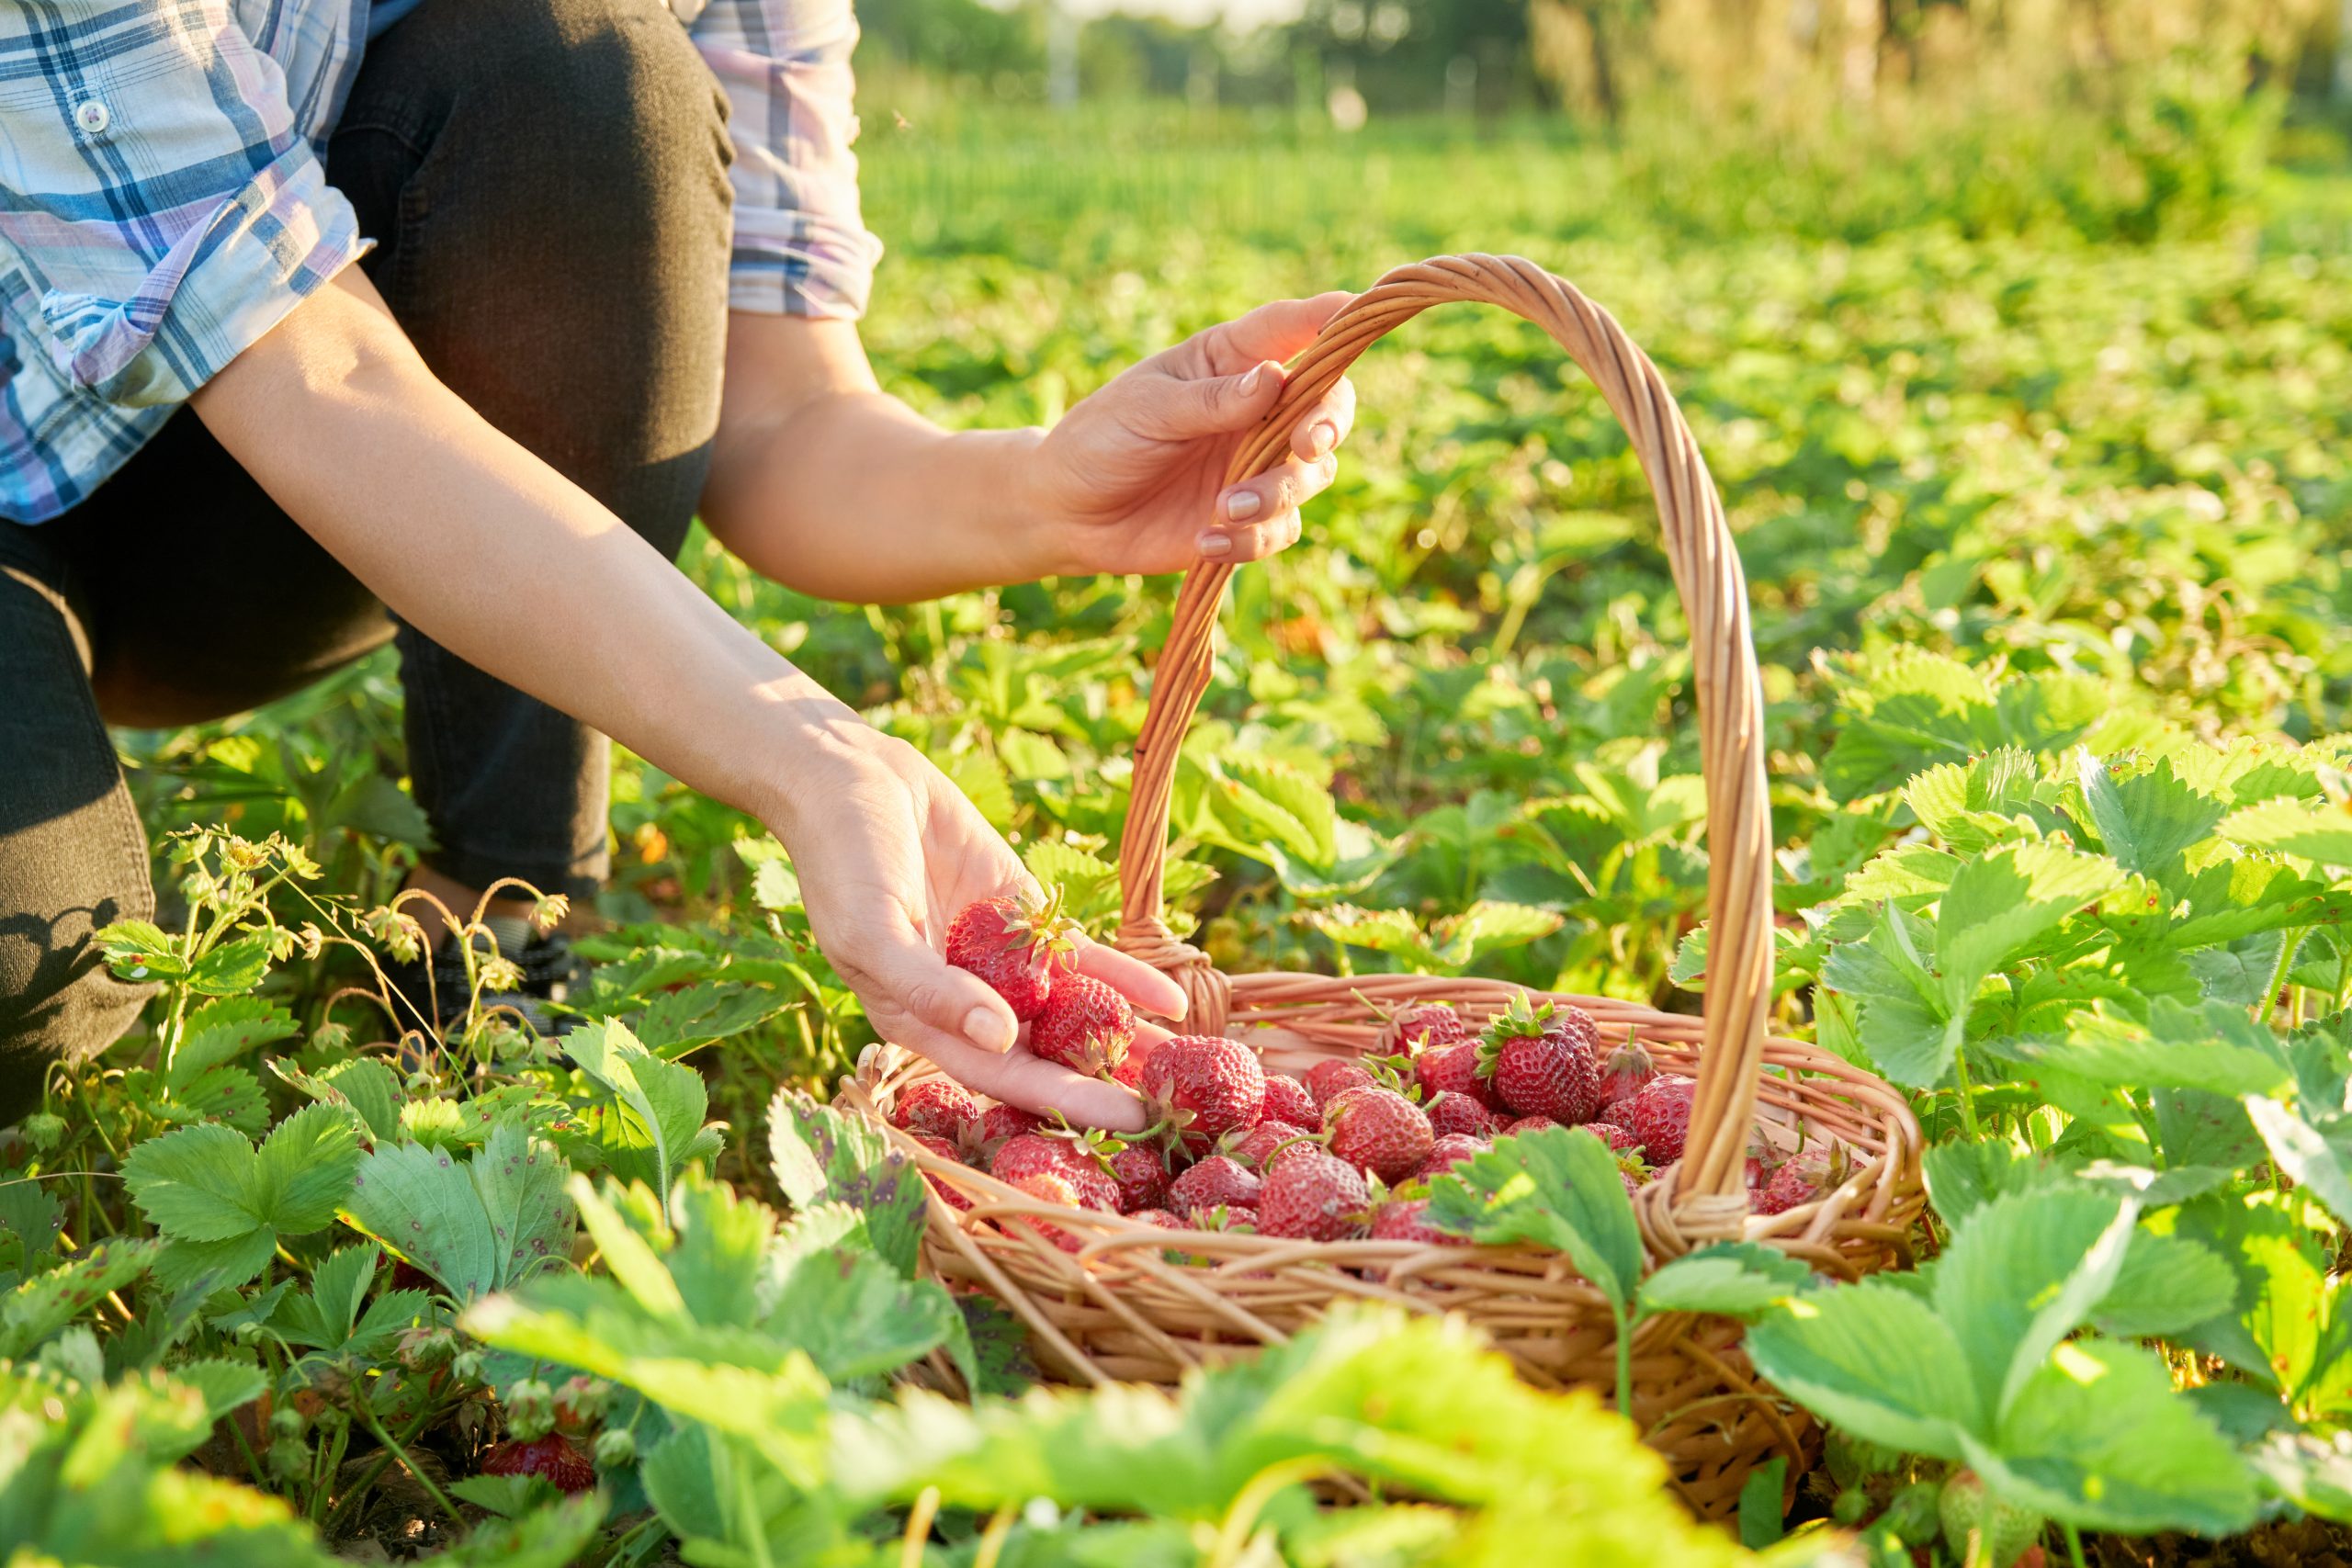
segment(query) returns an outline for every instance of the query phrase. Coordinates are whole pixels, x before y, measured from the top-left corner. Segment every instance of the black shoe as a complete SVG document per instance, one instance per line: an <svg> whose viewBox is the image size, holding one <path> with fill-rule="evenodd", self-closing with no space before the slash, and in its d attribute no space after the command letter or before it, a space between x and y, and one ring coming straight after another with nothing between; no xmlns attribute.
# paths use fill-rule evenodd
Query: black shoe
<svg viewBox="0 0 2352 1568"><path fill-rule="evenodd" d="M572 987L584 977L584 967L562 934L537 935L520 917L488 917L483 922L497 941L497 954L510 960L521 974L519 986L495 990L485 987L479 1000L483 1012L510 1008L543 1037L567 1033L576 1021L568 1015L553 1012L546 1004L565 1002ZM453 941L445 940L431 953L413 961L388 961L382 968L393 994L398 1026L403 1031L419 1028L428 1020L435 1032L444 1034L467 1015L470 995L464 958ZM489 942L477 943L476 968L492 955Z"/></svg>

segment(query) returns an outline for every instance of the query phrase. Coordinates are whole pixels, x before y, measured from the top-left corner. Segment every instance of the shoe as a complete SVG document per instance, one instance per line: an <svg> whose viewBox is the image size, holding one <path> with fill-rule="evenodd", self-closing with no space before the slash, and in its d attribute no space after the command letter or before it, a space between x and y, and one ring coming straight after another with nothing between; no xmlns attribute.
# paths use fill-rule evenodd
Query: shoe
<svg viewBox="0 0 2352 1568"><path fill-rule="evenodd" d="M496 953L511 960L521 972L521 984L512 989L481 993L481 1010L512 1009L543 1037L567 1033L576 1021L567 1015L552 1012L547 1004L565 1002L573 985L583 979L583 965L561 933L537 934L521 917L492 916L482 922L496 942ZM394 997L398 1027L404 1030L417 1028L420 1020L430 1019L435 1033L443 1033L465 1017L469 997L464 957L453 941L445 940L430 953L412 961L387 961L382 969ZM479 947L477 964L492 951L486 942Z"/></svg>

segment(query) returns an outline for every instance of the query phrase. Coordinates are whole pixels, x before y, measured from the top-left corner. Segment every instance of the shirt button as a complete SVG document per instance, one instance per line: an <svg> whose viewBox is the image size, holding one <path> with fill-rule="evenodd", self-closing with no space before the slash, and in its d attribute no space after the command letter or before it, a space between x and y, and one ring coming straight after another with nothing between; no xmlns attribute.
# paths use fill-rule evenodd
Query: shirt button
<svg viewBox="0 0 2352 1568"><path fill-rule="evenodd" d="M110 111L103 102L94 98L82 101L74 110L74 122L86 134L95 136L105 131L111 121Z"/></svg>

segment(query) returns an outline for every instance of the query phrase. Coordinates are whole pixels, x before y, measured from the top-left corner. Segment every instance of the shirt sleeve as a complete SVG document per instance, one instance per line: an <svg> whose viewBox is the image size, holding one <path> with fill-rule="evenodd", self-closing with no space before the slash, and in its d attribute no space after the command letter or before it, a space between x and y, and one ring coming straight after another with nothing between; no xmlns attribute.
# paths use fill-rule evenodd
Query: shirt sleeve
<svg viewBox="0 0 2352 1568"><path fill-rule="evenodd" d="M281 68L241 30L223 0L45 0L40 6L0 5L0 78L31 76L43 91L15 96L0 141L0 301L69 387L127 408L182 401L368 247L348 201L328 185L314 148L295 124Z"/></svg>
<svg viewBox="0 0 2352 1568"><path fill-rule="evenodd" d="M857 133L851 55L859 35L849 0L710 0L690 24L693 39L729 100L734 210L729 307L749 312L856 319L866 307L882 244L863 224L853 142Z"/></svg>

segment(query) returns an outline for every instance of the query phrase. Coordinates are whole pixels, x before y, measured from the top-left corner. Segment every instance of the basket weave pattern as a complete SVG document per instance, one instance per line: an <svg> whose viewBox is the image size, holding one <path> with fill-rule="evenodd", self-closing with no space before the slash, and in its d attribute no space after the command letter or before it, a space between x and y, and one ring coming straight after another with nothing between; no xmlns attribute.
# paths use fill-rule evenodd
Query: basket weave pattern
<svg viewBox="0 0 2352 1568"><path fill-rule="evenodd" d="M1744 578L1714 486L1682 415L1655 367L1610 316L1565 282L1523 260L1469 254L1396 268L1342 310L1293 367L1283 397L1233 460L1227 484L1262 474L1285 457L1290 428L1374 340L1431 305L1467 300L1501 306L1544 328L1592 379L1628 434L1657 498L1666 547L1692 637L1710 864L1707 1013L1703 1020L1609 998L1533 993L1487 979L1221 973L1166 926L1160 894L1170 797L1182 736L1214 671L1215 619L1232 566L1202 562L1183 581L1136 750L1132 799L1119 857L1124 899L1117 944L1176 978L1192 1002L1187 1030L1232 1035L1257 1047L1270 1073L1374 1049L1385 1014L1414 1001L1448 1001L1477 1021L1521 995L1583 1007L1610 1043L1637 1035L1663 1068L1698 1081L1685 1156L1641 1189L1634 1207L1652 1265L1711 1242L1745 1237L1783 1248L1823 1273L1848 1279L1909 1260L1909 1235L1922 1207L1919 1130L1898 1092L1815 1046L1767 1036L1772 937L1763 722ZM1472 1319L1540 1386L1614 1383L1614 1336L1608 1308L1561 1256L1536 1248L1444 1247L1363 1240L1316 1245L1235 1233L1172 1233L1106 1213L1054 1207L893 1134L929 1177L972 1201L967 1212L933 1197L925 1242L927 1264L945 1281L995 1294L1023 1319L1050 1370L1079 1380L1172 1382L1187 1369L1288 1337L1339 1299L1374 1298ZM1634 1421L1668 1459L1684 1496L1703 1516L1727 1515L1749 1470L1777 1450L1800 1472L1810 1452L1804 1416L1756 1382L1730 1321L1668 1314L1634 1330ZM1845 1179L1817 1201L1770 1217L1748 1213L1744 1163L1753 1133L1784 1149L1836 1145L1849 1156ZM888 1046L870 1053L844 1096L876 1118L928 1066ZM1084 1244L1075 1255L1058 1248L1021 1215L1044 1219Z"/></svg>

